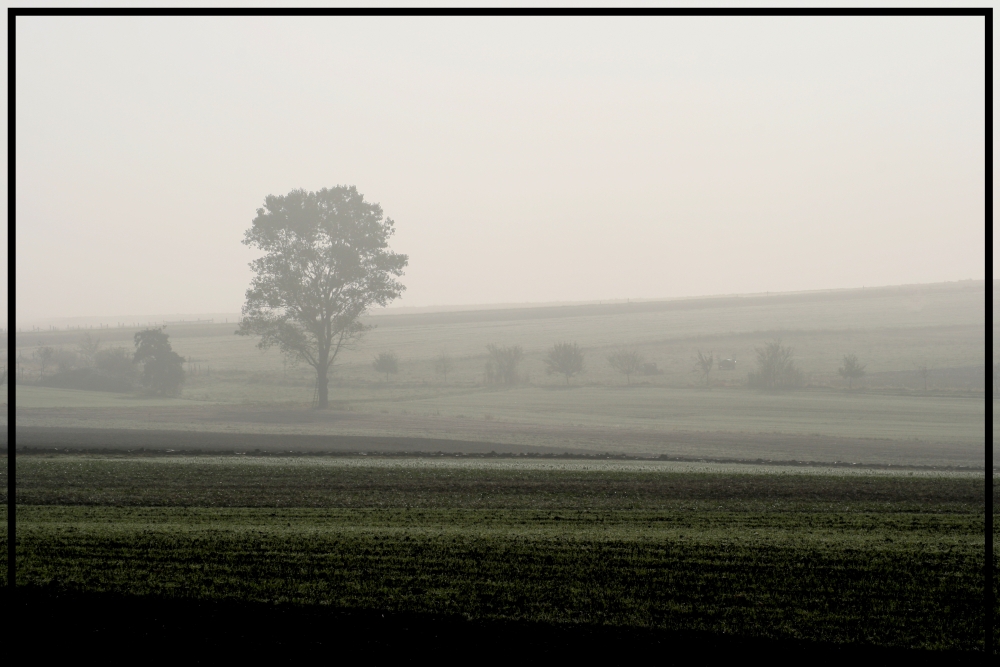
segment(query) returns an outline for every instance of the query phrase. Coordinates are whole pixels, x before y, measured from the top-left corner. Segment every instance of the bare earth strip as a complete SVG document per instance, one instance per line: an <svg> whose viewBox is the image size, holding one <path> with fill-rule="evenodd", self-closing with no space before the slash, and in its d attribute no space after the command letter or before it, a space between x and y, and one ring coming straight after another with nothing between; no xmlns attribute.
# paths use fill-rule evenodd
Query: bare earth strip
<svg viewBox="0 0 1000 667"><path fill-rule="evenodd" d="M416 417L407 421L354 414L343 415L334 429L329 421L325 433L301 433L292 425L278 423L278 414L257 413L257 420L274 419L263 428L261 421L240 423L230 413L224 423L212 423L189 413L189 430L179 430L175 418L156 419L156 414L144 414L144 420L113 429L76 426L51 427L21 426L19 422L16 432L16 447L79 449L242 451L283 452L366 452L398 453L413 452L537 454L612 454L689 459L752 461L781 461L982 468L985 454L982 445L869 439L814 435L676 431L669 433L611 429L556 427L447 420L453 423L432 428Z"/></svg>

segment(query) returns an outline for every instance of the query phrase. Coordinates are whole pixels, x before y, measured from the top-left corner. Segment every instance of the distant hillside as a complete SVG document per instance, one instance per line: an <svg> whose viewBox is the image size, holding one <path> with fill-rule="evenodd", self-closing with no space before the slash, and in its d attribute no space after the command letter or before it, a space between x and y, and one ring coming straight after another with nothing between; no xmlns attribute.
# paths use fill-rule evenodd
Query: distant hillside
<svg viewBox="0 0 1000 667"><path fill-rule="evenodd" d="M858 306L882 315L876 326L907 326L904 321L887 321L884 315L895 312L937 312L943 319L938 323L963 324L985 323L986 281L961 281L955 282L834 290L672 299L667 300L488 308L473 310L444 310L436 312L381 313L364 319L380 328L539 320L584 317L611 318L649 313L709 311L787 311L798 306ZM17 346L27 346L76 344L85 331L106 342L130 341L137 330L153 325L101 328L81 324L41 331L17 331ZM167 330L172 338L223 336L231 336L237 327L234 317L225 322L225 317L212 317L212 323L179 322L167 320ZM864 326L860 321L844 321L843 326ZM958 321L953 316L956 309L964 311ZM210 319L191 315L188 319ZM796 328L813 328L800 323ZM836 326L835 321L822 326Z"/></svg>

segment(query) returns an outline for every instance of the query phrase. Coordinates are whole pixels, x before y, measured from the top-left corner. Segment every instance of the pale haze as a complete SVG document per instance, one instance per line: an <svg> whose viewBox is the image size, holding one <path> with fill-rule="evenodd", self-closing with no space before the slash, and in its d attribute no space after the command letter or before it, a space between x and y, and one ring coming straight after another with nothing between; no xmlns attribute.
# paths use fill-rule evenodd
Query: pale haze
<svg viewBox="0 0 1000 667"><path fill-rule="evenodd" d="M985 26L983 17L839 18L595 17L564 18L372 17L251 18L19 17L16 22L16 315L19 325L48 318L156 313L236 313L242 304L254 253L240 242L266 195L352 184L397 223L391 248L409 256L400 306L577 301L825 289L985 278Z"/></svg>

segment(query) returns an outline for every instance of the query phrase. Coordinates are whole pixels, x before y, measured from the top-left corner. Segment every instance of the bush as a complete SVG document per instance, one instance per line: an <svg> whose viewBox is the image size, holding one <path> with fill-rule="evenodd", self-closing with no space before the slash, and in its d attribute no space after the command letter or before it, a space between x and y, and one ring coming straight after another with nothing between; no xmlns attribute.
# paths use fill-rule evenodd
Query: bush
<svg viewBox="0 0 1000 667"><path fill-rule="evenodd" d="M116 378L130 387L134 385L137 373L135 364L132 355L126 347L116 347L97 351L94 356L94 364L97 370L107 376Z"/></svg>
<svg viewBox="0 0 1000 667"><path fill-rule="evenodd" d="M796 367L792 359L793 349L789 346L783 346L780 340L775 340L760 348L755 348L758 366L757 370L749 373L748 378L748 386L755 388L769 390L784 389L798 387L804 384L804 375L801 370Z"/></svg>
<svg viewBox="0 0 1000 667"><path fill-rule="evenodd" d="M76 368L80 365L80 359L75 351L57 348L53 356L53 361L56 365L57 371L61 374Z"/></svg>

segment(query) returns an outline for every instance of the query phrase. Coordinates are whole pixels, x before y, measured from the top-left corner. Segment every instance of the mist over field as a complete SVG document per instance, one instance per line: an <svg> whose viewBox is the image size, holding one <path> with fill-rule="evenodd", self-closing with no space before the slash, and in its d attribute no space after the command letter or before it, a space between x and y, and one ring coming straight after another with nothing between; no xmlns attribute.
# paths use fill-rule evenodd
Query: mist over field
<svg viewBox="0 0 1000 667"><path fill-rule="evenodd" d="M488 645L515 652L669 646L706 655L797 652L968 657L994 650L1000 630L989 635L983 536L996 491L985 407L1000 368L987 354L986 197L984 16L785 17L225 16L14 16L15 323L0 322L3 420L14 427L0 467L17 530L3 575L38 626L66 628L68 645L88 647L113 631L140 652L165 643L188 651L265 647L366 646L421 651Z"/></svg>

